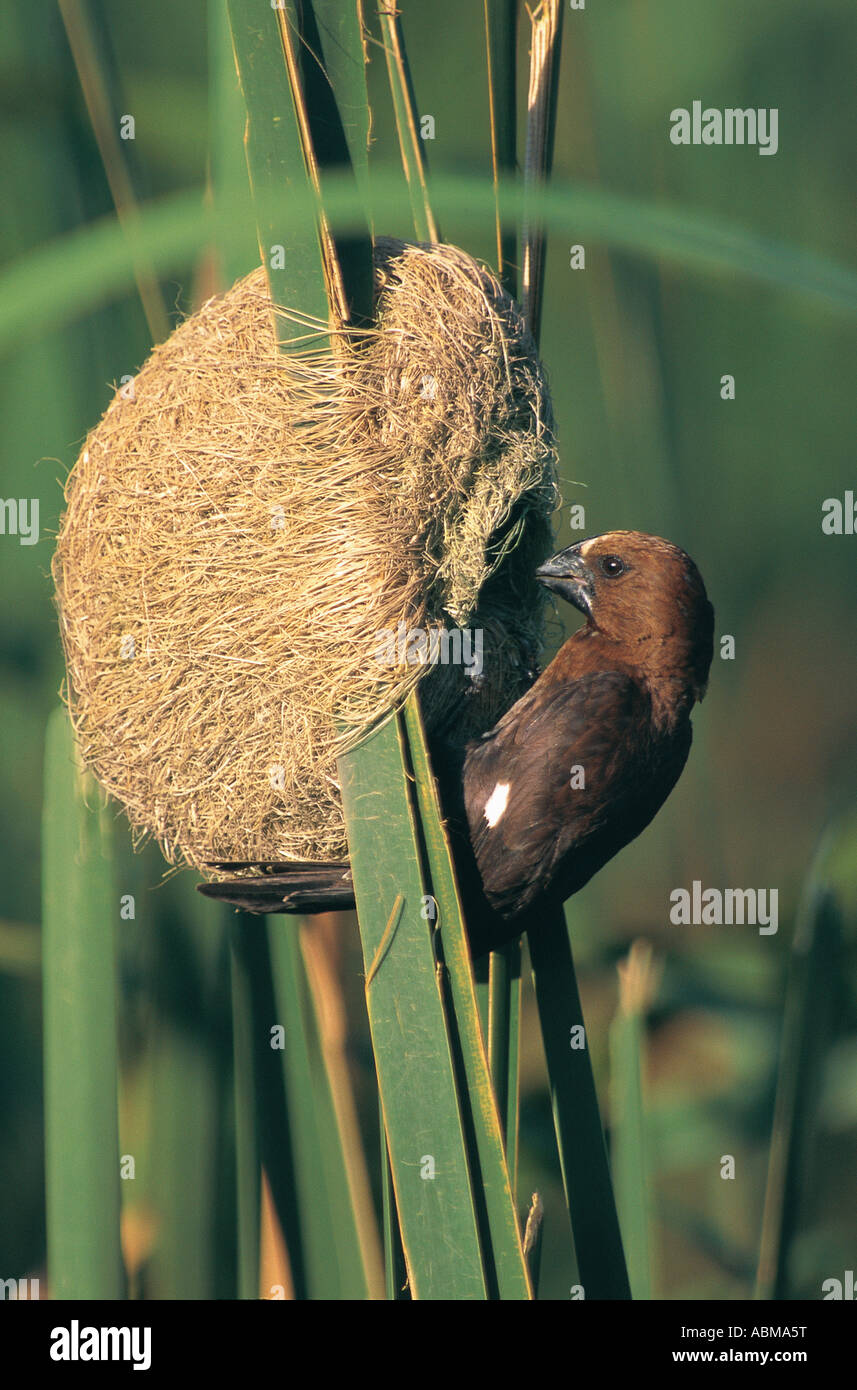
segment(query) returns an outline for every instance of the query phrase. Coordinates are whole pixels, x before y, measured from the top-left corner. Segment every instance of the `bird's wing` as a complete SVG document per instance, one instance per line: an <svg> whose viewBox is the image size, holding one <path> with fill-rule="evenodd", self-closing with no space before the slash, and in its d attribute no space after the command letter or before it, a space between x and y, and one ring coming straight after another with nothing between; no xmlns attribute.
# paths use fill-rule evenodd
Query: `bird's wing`
<svg viewBox="0 0 857 1390"><path fill-rule="evenodd" d="M464 772L465 805L472 843L488 899L504 916L519 912L554 886L559 868L566 879L570 857L582 857L597 839L602 848L609 840L612 826L625 821L631 833L617 842L612 854L646 824L666 794L666 790L639 825L641 803L652 799L651 705L645 689L629 675L618 671L588 672L572 682L534 688L502 719L494 731L468 749ZM679 774L687 749L669 786ZM586 877L605 861L602 856Z"/></svg>

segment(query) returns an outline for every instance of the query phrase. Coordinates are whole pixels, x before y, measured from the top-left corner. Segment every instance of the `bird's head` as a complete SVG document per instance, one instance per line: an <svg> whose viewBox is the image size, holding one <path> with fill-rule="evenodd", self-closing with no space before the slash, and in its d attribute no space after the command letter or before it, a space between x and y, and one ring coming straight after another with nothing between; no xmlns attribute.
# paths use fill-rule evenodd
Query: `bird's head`
<svg viewBox="0 0 857 1390"><path fill-rule="evenodd" d="M670 670L684 678L693 699L703 698L713 653L713 612L700 574L692 559L678 547L661 538L634 531L617 531L586 539L557 553L535 572L542 583L578 608L587 617L587 628L624 647L633 660L657 674Z"/></svg>

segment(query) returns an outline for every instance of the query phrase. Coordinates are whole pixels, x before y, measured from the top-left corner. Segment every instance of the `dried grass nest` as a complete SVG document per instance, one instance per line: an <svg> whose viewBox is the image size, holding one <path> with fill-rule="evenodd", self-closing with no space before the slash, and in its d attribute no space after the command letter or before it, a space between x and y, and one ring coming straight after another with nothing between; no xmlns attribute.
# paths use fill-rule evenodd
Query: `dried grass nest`
<svg viewBox="0 0 857 1390"><path fill-rule="evenodd" d="M258 269L184 321L115 398L88 439L70 476L53 569L69 680L67 696L84 761L124 808L139 836L154 835L168 861L203 869L215 859L326 859L347 852L335 758L399 703L418 679L428 728L473 738L526 688L541 640L542 597L532 571L550 547L550 516L556 504L555 449L549 395L534 343L514 303L486 269L455 247L378 239L375 250L377 327L358 341L330 335L281 309L298 347L281 354L263 270ZM402 642L403 634L457 628L471 631L471 665L419 661L422 638ZM483 669L473 660L481 632Z"/></svg>

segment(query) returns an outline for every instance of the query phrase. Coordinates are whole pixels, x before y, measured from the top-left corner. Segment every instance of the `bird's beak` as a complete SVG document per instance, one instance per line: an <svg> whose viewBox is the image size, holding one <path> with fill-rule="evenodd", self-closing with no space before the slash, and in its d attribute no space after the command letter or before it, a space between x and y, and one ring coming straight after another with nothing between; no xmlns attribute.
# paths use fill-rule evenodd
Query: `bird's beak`
<svg viewBox="0 0 857 1390"><path fill-rule="evenodd" d="M536 576L545 586L565 599L572 604L587 617L591 617L594 594L591 575L580 553L580 545L574 545L556 554L540 566L536 571Z"/></svg>

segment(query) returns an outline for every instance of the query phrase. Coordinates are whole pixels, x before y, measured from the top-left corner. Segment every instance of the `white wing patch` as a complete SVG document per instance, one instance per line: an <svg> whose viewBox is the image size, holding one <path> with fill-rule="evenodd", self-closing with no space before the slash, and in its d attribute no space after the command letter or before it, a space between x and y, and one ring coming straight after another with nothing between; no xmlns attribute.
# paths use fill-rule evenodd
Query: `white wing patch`
<svg viewBox="0 0 857 1390"><path fill-rule="evenodd" d="M489 827L494 828L500 821L507 807L510 788L510 784L498 782L486 803L484 809L484 815Z"/></svg>

